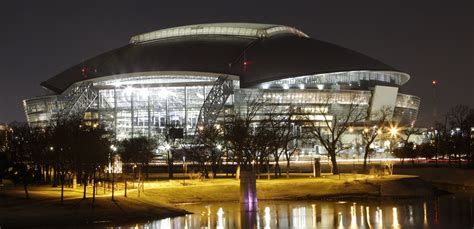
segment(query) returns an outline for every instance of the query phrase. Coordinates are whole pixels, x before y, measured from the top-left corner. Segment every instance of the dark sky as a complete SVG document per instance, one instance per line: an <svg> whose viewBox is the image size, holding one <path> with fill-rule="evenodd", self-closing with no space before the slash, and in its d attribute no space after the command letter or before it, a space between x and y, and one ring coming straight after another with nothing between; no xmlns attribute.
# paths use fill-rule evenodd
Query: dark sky
<svg viewBox="0 0 474 229"><path fill-rule="evenodd" d="M199 23L220 22L246 22L282 24L296 27L314 38L331 42L367 54L411 75L411 80L402 87L402 92L419 96L422 100L421 109L418 119L420 125L430 124L434 105L443 114L450 106L463 103L474 108L474 0L447 0L443 1L421 0L391 1L387 0L307 1L242 1L173 1L166 3L159 1L129 1L110 0L80 1L16 0L1 2L0 12L0 122L25 121L21 99L44 94L45 90L38 86L40 82L85 59L126 44L132 35L174 26ZM433 101L431 82L434 78L439 82L436 102Z"/></svg>

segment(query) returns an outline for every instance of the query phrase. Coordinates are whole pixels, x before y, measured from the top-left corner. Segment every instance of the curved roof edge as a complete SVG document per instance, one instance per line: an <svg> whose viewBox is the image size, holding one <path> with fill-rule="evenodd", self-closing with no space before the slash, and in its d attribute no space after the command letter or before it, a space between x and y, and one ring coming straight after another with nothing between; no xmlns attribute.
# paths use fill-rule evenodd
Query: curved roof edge
<svg viewBox="0 0 474 229"><path fill-rule="evenodd" d="M282 25L247 23L210 23L208 24L199 24L182 26L163 29L132 36L129 43L133 44L138 43L149 42L162 39L202 35L217 35L238 36L258 38L269 37L278 34L292 34L304 37L310 37L303 32L292 27Z"/></svg>

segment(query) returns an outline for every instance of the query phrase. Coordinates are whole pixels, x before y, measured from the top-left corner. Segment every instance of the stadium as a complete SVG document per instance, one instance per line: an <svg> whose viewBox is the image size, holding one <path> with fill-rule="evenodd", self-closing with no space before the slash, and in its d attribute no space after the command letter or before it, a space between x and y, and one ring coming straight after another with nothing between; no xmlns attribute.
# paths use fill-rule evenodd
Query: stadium
<svg viewBox="0 0 474 229"><path fill-rule="evenodd" d="M264 97L273 105L303 107L309 114L324 105L324 99L328 94L335 95L333 102L343 110L355 94L360 98L360 106L370 114L384 106L391 107L394 120L404 124L415 123L420 102L418 97L401 93L401 86L409 80L410 75L363 54L326 42L311 38L297 28L281 25L238 23L217 23L184 26L164 29L133 36L127 45L81 62L41 83L48 91L47 95L24 100L23 104L29 125L33 127L45 127L56 117L66 117L79 114L92 123L100 122L115 133L116 140L138 136L152 136L163 131L170 126L182 129L184 137L193 136L197 127L214 122L232 112L234 107L246 105L251 97ZM312 153L311 147L302 153ZM318 119L316 112L313 118Z"/></svg>

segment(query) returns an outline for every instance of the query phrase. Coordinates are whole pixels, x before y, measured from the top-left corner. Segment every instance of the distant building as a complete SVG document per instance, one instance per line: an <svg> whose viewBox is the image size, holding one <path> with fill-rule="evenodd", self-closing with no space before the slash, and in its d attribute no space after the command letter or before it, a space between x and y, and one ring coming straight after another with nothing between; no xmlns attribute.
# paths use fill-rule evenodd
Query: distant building
<svg viewBox="0 0 474 229"><path fill-rule="evenodd" d="M9 126L5 124L0 124L0 151L4 151L7 149L8 145L8 139L11 135L11 130Z"/></svg>

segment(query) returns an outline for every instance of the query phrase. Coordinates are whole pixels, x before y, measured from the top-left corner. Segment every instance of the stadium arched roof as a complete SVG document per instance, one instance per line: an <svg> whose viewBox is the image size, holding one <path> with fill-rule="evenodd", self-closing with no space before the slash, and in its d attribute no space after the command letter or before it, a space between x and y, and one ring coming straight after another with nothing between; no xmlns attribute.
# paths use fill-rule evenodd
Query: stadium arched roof
<svg viewBox="0 0 474 229"><path fill-rule="evenodd" d="M80 63L41 83L41 85L57 93L61 93L74 83L80 81L114 75L141 72L200 72L235 75L240 77L240 84L242 88L252 86L269 81L298 76L334 72L365 70L392 71L399 71L379 61L360 53L326 42L310 38L302 32L292 27L276 25L233 23L222 23L220 24L206 24L171 28L143 34L132 37L130 43L117 49L104 53Z"/></svg>

